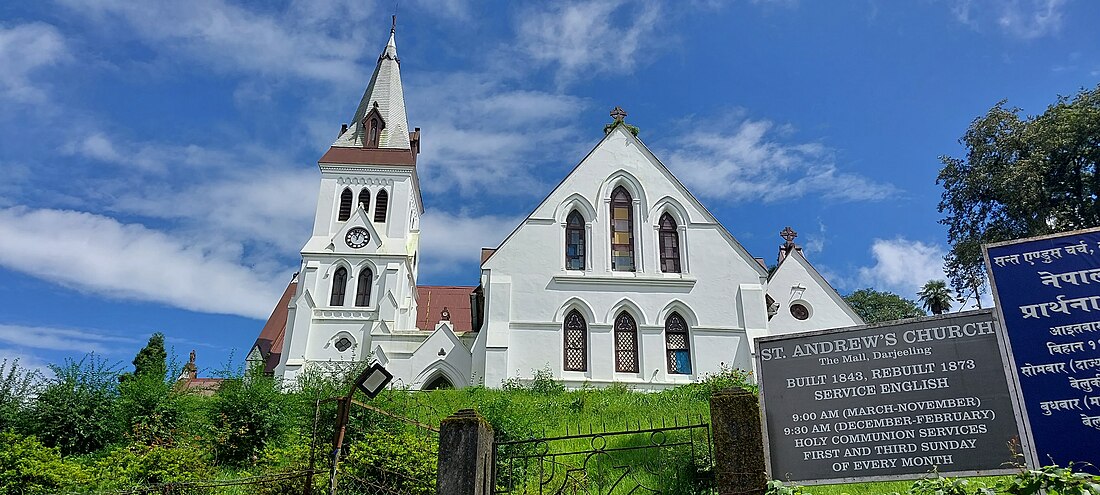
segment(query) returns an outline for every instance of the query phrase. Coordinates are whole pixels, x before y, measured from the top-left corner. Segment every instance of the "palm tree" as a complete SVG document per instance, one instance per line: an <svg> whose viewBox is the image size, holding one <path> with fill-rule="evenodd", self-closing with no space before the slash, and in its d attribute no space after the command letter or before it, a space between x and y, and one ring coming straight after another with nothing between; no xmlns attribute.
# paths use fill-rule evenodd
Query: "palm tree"
<svg viewBox="0 0 1100 495"><path fill-rule="evenodd" d="M925 308L937 316L951 310L952 296L950 289L948 289L944 280L929 280L922 288L918 294L920 300Z"/></svg>

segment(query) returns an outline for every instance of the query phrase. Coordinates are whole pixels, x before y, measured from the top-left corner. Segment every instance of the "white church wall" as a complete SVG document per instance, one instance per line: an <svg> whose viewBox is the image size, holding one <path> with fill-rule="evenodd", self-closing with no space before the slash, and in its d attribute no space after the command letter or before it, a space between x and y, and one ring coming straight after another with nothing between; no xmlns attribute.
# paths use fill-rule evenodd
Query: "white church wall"
<svg viewBox="0 0 1100 495"><path fill-rule="evenodd" d="M740 295L742 284L756 285L759 296L750 300L761 307L747 310L754 322L763 320L762 275L755 262L736 249L717 224L620 128L613 132L534 212L484 265L490 282L487 348L507 357L496 363L486 356L486 384L494 387L505 377L529 378L533 371L549 365L557 376L573 385L617 381L641 384L675 384L718 370L720 364L750 368L746 353L738 351L744 336L746 315ZM634 200L635 272L613 272L610 265L609 214L611 192L618 184L628 188ZM668 374L662 310L674 300L692 311L693 375ZM588 371L564 371L562 316L570 300L580 301L594 313L586 321L589 330ZM629 308L639 327L639 372L615 373L612 323L621 308ZM584 271L564 270L564 219L575 206L587 218L587 257ZM680 228L682 273L661 273L659 263L657 222L661 213L672 210ZM706 350L693 341L705 334ZM710 339L711 334L727 336ZM498 277L509 281L498 284Z"/></svg>
<svg viewBox="0 0 1100 495"><path fill-rule="evenodd" d="M841 300L839 296L812 267L802 254L795 250L784 259L771 278L768 285L768 293L779 306L776 313L769 322L769 334L780 334L820 329L835 328L864 324L862 320ZM793 304L800 304L809 310L809 318L802 320L796 318L790 309Z"/></svg>

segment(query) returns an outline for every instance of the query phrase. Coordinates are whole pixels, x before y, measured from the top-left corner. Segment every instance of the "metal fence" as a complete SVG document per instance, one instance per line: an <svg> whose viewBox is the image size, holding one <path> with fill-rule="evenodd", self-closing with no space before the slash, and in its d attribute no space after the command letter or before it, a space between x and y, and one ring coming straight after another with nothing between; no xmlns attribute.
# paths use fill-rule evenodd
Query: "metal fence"
<svg viewBox="0 0 1100 495"><path fill-rule="evenodd" d="M713 484L713 460L709 425L700 418L694 422L682 425L677 421L672 424L615 431L590 431L553 437L516 441L494 442L494 494L534 493L545 494L580 493L601 494L624 493L698 493L707 491Z"/></svg>

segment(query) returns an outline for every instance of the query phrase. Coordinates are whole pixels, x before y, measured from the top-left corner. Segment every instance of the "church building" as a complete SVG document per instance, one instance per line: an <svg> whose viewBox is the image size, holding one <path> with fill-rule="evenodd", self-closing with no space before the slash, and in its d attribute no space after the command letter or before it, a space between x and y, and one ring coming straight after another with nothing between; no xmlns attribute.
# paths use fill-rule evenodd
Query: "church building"
<svg viewBox="0 0 1100 495"><path fill-rule="evenodd" d="M699 380L725 366L752 370L752 338L766 335L863 324L860 318L805 258L790 227L784 230L776 268L770 274L763 258L754 258L639 139L620 107L611 112L612 121L593 148L496 248L482 250L480 280L468 287L417 286L421 216L424 212L417 171L421 129L409 130L393 29L353 118L319 160L321 180L312 235L301 250L301 264L247 358L289 382L308 368L336 369L367 360L377 360L395 376L394 385L416 389L478 385L498 388L505 379L530 379L536 371L545 370L569 387L623 383L638 389L656 389Z"/></svg>

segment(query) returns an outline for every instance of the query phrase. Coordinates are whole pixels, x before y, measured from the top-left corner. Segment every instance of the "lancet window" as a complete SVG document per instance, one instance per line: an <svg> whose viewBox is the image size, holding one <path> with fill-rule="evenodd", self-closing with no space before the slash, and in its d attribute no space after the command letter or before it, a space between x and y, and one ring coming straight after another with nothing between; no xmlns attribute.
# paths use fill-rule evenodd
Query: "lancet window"
<svg viewBox="0 0 1100 495"><path fill-rule="evenodd" d="M678 313L673 312L666 319L665 326L666 348L668 363L668 373L673 374L692 374L692 368L688 330L685 320Z"/></svg>
<svg viewBox="0 0 1100 495"><path fill-rule="evenodd" d="M341 194L340 199L338 215L338 221L344 221L349 220L353 203L353 194L350 188L345 188Z"/></svg>
<svg viewBox="0 0 1100 495"><path fill-rule="evenodd" d="M585 240L585 223L583 218L578 211L574 210L567 216L566 239L566 261L566 270L585 270L585 253L586 249Z"/></svg>
<svg viewBox="0 0 1100 495"><path fill-rule="evenodd" d="M378 223L385 222L387 217L388 197L387 190L383 189L377 192L375 206L374 221Z"/></svg>
<svg viewBox="0 0 1100 495"><path fill-rule="evenodd" d="M364 267L360 272L358 277L355 301L355 306L360 307L365 307L369 305L370 294L373 281L373 276L372 271L368 268Z"/></svg>
<svg viewBox="0 0 1100 495"><path fill-rule="evenodd" d="M580 312L574 309L568 313L565 319L564 326L564 370L571 371L587 371L587 327L586 322Z"/></svg>
<svg viewBox="0 0 1100 495"><path fill-rule="evenodd" d="M343 306L344 302L348 275L346 268L340 266L335 272L333 276L330 302L330 306Z"/></svg>
<svg viewBox="0 0 1100 495"><path fill-rule="evenodd" d="M669 213L665 212L660 218L659 225L659 238L660 258L661 268L663 272L670 273L681 273L681 265L679 243L679 235L676 222Z"/></svg>
<svg viewBox="0 0 1100 495"><path fill-rule="evenodd" d="M618 271L635 271L633 224L633 200L624 187L620 186L613 191L611 198L611 241L612 269Z"/></svg>
<svg viewBox="0 0 1100 495"><path fill-rule="evenodd" d="M638 353L637 326L633 317L628 313L623 311L616 317L614 326L616 361L616 372L638 372Z"/></svg>
<svg viewBox="0 0 1100 495"><path fill-rule="evenodd" d="M358 206L363 208L364 212L369 211L371 198L370 195L370 191L365 188L360 191L358 198Z"/></svg>

